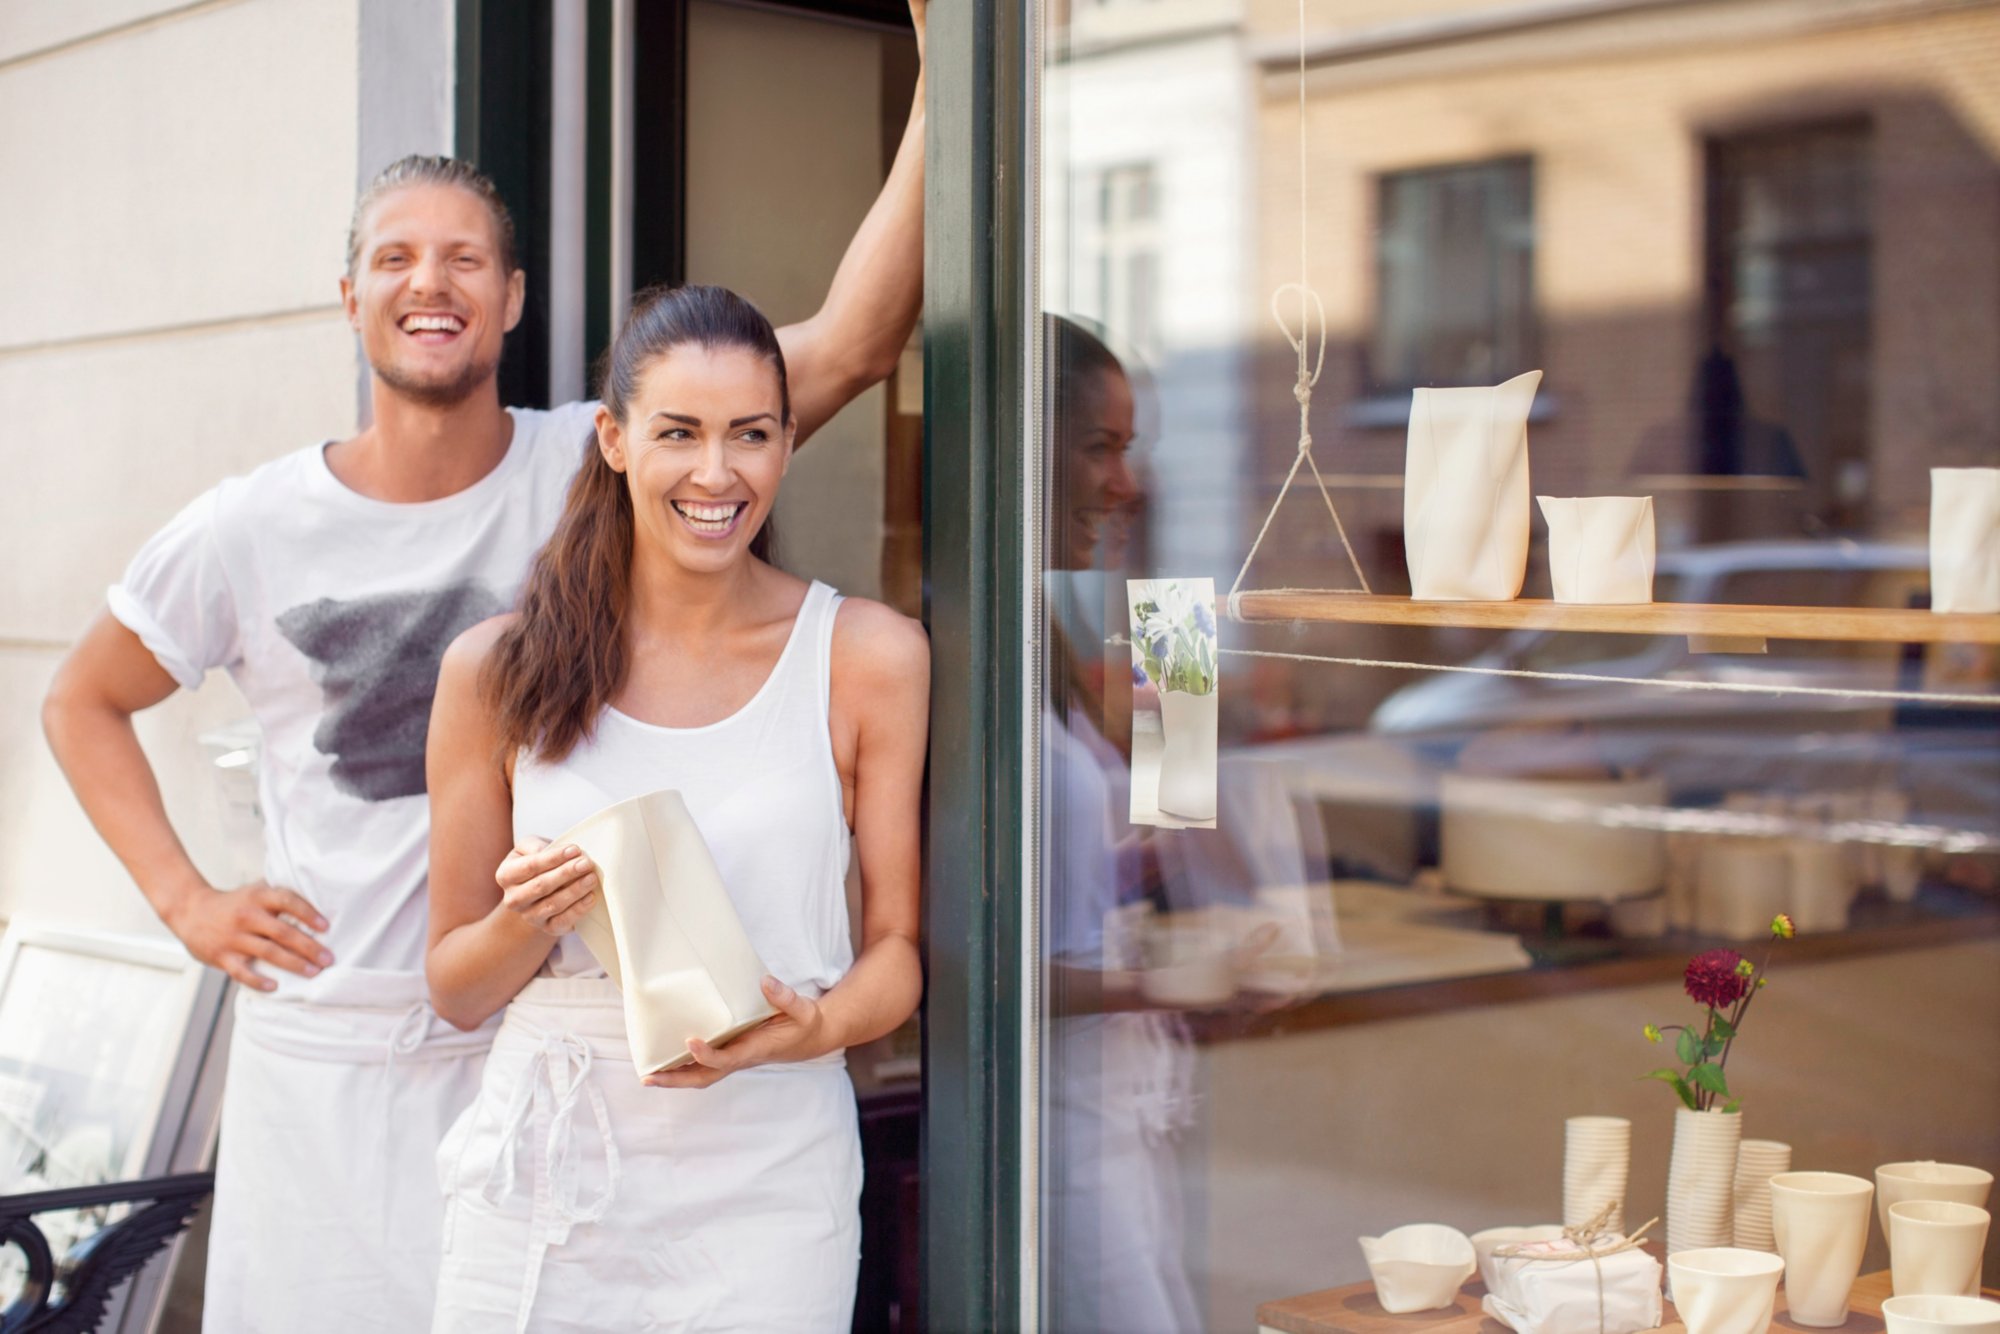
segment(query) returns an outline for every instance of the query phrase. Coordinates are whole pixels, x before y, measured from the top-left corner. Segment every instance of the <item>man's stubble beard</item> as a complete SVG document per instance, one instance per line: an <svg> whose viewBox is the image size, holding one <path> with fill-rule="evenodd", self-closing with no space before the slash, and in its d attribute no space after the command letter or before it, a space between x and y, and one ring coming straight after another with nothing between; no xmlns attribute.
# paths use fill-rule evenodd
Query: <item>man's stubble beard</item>
<svg viewBox="0 0 2000 1334"><path fill-rule="evenodd" d="M421 381L405 374L396 366L376 366L371 368L377 377L403 397L425 407L448 408L461 404L496 374L500 358L496 356L488 360L473 360L457 375L443 383Z"/></svg>

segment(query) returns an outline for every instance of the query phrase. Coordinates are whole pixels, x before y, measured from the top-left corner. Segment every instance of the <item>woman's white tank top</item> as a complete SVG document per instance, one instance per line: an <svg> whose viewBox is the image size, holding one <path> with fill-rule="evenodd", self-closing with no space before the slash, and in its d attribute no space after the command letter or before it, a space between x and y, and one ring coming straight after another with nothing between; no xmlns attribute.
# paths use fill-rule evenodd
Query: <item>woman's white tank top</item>
<svg viewBox="0 0 2000 1334"><path fill-rule="evenodd" d="M751 700L729 717L704 727L674 728L645 723L607 707L591 734L558 763L546 764L524 753L516 760L512 825L516 837L557 838L583 818L619 800L667 788L679 791L711 852L752 944L772 976L815 998L833 986L853 963L845 885L852 845L829 725L831 639L840 598L828 585L812 583L776 666ZM561 938L541 971L546 977L603 976L603 971L574 932Z"/></svg>

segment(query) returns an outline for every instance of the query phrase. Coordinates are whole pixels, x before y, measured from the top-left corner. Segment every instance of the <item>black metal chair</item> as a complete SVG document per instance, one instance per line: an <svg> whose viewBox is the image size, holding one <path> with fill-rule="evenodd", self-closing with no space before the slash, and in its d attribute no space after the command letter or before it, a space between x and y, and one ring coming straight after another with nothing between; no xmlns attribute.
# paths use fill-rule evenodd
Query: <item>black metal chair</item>
<svg viewBox="0 0 2000 1334"><path fill-rule="evenodd" d="M213 1187L213 1173L204 1172L0 1197L0 1246L17 1245L25 1254L28 1266L26 1285L16 1301L0 1313L0 1334L74 1334L95 1329L104 1316L113 1291L182 1230ZM100 1207L127 1203L141 1206L74 1245L58 1262L34 1216L59 1210ZM63 1290L60 1300L50 1302L60 1265Z"/></svg>

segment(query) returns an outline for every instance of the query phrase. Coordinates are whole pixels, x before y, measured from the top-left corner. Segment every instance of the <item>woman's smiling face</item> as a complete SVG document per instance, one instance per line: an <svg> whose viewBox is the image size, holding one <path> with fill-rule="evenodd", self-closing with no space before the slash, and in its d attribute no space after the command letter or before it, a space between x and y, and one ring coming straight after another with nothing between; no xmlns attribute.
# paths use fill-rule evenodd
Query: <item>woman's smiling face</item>
<svg viewBox="0 0 2000 1334"><path fill-rule="evenodd" d="M636 545L692 572L720 573L740 561L768 517L792 454L795 424L786 420L777 366L754 350L738 346L708 347L688 342L671 348L647 364L638 376L622 422L600 407L597 420L600 447L611 467L625 474L634 508Z"/></svg>

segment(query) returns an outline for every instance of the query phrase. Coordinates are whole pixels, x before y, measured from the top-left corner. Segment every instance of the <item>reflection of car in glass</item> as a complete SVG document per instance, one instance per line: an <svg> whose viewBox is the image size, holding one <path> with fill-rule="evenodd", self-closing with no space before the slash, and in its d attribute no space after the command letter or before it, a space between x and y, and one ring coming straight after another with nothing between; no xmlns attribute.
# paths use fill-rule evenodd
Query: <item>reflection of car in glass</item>
<svg viewBox="0 0 2000 1334"><path fill-rule="evenodd" d="M1866 698L1661 688L1655 685L1445 673L1428 677L1389 696L1374 713L1370 730L1446 767L1476 759L1479 768L1532 773L1552 727L1577 729L1589 754L1608 768L1662 778L1674 802L1699 805L1742 790L1801 795L1890 785L1909 795L1913 820L2000 840L2000 709L1898 703ZM1938 647L1770 639L1766 654L1693 653L1685 637L1522 630L1468 661L1468 666L1700 684L1772 684L1838 690L1928 690L1926 660L1946 651ZM1655 600L1739 604L1907 607L1926 585L1927 554L1922 547L1831 541L1731 544L1664 554L1659 561ZM1983 680L1950 682L1953 693L1993 692L1990 667ZM1528 728L1511 756L1507 736Z"/></svg>

